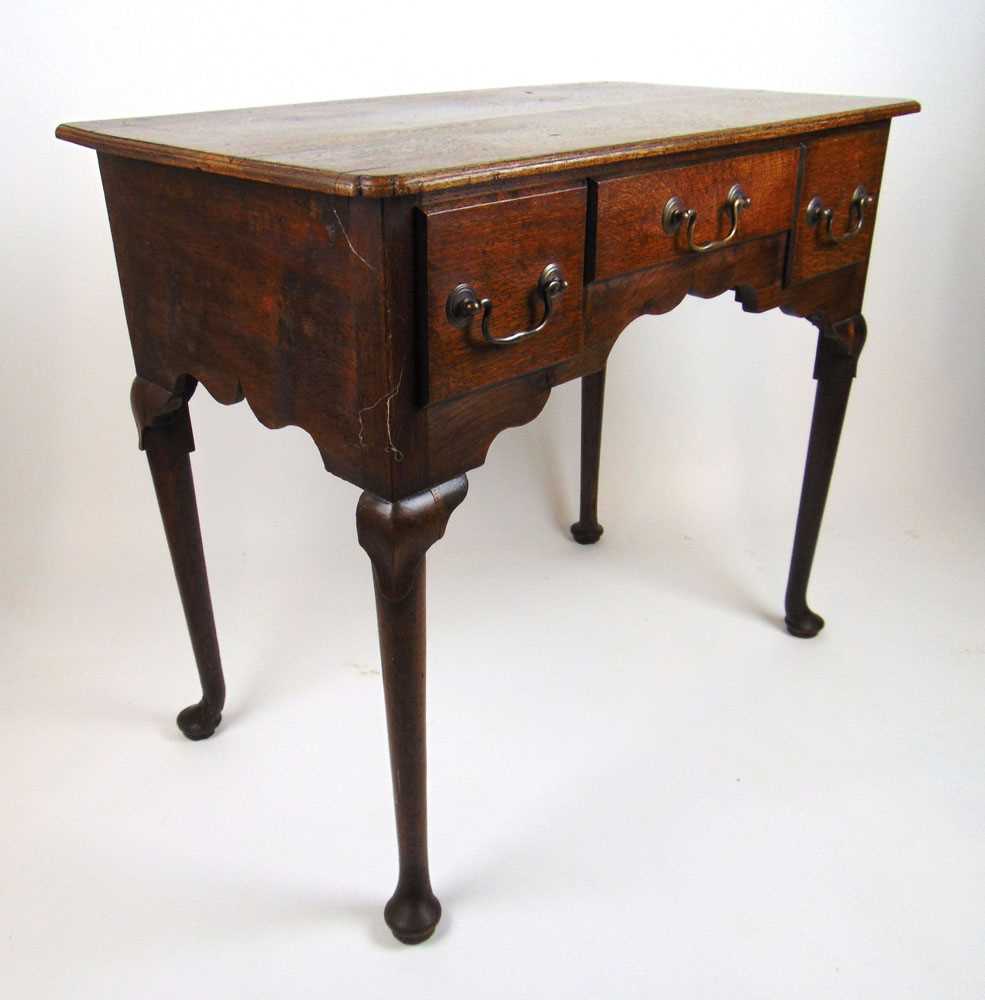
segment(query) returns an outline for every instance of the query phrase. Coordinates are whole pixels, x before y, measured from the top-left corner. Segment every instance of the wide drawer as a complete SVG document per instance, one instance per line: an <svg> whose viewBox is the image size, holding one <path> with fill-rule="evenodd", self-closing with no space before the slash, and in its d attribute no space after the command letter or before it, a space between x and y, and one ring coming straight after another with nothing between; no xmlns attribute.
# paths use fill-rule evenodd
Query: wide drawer
<svg viewBox="0 0 985 1000"><path fill-rule="evenodd" d="M502 199L479 204L423 207L420 216L423 237L419 267L423 268L424 291L421 299L422 355L422 387L426 402L435 402L553 365L575 355L581 349L583 336L582 301L586 207L586 188L581 185L562 190Z"/></svg>
<svg viewBox="0 0 985 1000"><path fill-rule="evenodd" d="M804 179L796 215L796 226L791 258L790 281L794 283L865 260L870 249L889 127L886 125L819 139L809 143L805 150Z"/></svg>
<svg viewBox="0 0 985 1000"><path fill-rule="evenodd" d="M764 153L751 154L596 181L596 232L594 276L598 280L690 256L749 239L774 234L792 227L799 149L793 147Z"/></svg>

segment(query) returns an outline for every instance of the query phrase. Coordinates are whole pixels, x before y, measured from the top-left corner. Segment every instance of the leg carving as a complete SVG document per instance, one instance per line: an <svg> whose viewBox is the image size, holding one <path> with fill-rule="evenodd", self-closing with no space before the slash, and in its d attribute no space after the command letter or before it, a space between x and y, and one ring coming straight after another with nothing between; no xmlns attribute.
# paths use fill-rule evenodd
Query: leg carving
<svg viewBox="0 0 985 1000"><path fill-rule="evenodd" d="M131 401L139 437L139 446L147 455L202 688L202 700L179 713L176 722L185 736L192 740L202 740L212 735L220 721L225 698L225 687L213 615L189 455L194 446L187 402L195 383L187 382L172 393L139 377L133 381Z"/></svg>
<svg viewBox="0 0 985 1000"><path fill-rule="evenodd" d="M806 593L851 385L866 335L865 321L860 314L837 324L818 323L820 329L814 375L818 383L785 602L787 630L794 636L808 638L815 636L824 625L824 620L808 607Z"/></svg>
<svg viewBox="0 0 985 1000"><path fill-rule="evenodd" d="M389 502L364 492L357 505L357 530L359 542L369 555L373 568L399 850L399 873L397 887L383 914L395 937L407 944L418 944L431 936L441 916L441 907L432 890L429 873L427 839L425 689L426 655L425 596L425 555L428 548L443 535L450 514L465 497L468 485L465 475L400 501Z"/></svg>
<svg viewBox="0 0 985 1000"><path fill-rule="evenodd" d="M580 518L570 527L574 539L581 544L591 544L597 542L603 532L603 528L597 521L597 503L605 378L605 368L582 378L581 453Z"/></svg>

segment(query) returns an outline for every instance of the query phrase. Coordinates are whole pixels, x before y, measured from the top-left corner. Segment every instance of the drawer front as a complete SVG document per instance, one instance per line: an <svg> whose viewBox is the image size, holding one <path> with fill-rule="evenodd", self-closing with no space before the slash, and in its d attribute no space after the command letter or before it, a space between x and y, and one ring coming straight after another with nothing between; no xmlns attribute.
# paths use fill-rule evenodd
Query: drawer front
<svg viewBox="0 0 985 1000"><path fill-rule="evenodd" d="M582 302L586 208L586 188L582 186L479 204L422 208L423 243L422 252L425 286L421 323L424 334L423 365L426 402L435 402L556 364L577 354L583 339Z"/></svg>
<svg viewBox="0 0 985 1000"><path fill-rule="evenodd" d="M698 254L688 243L698 247L727 239L733 227L735 210L728 199L736 183L750 200L738 213L738 224L729 244L774 234L792 227L799 149L795 147L766 153L753 154L596 181L597 214L594 278L602 279ZM671 198L680 212L694 211L693 227L689 225L689 216L678 217L676 227L666 219Z"/></svg>
<svg viewBox="0 0 985 1000"><path fill-rule="evenodd" d="M865 260L870 249L888 133L888 125L817 140L806 145L804 176L796 217L796 225L791 259L790 280L794 283ZM860 206L861 199L855 194L861 186L871 202ZM830 210L830 231L828 224L827 210Z"/></svg>

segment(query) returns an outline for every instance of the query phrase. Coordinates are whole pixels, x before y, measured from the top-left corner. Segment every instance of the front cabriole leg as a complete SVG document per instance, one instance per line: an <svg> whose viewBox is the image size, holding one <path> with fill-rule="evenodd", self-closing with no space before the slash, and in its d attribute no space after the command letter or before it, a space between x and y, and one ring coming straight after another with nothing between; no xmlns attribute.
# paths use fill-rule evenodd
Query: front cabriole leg
<svg viewBox="0 0 985 1000"><path fill-rule="evenodd" d="M202 699L178 713L177 723L183 734L192 741L210 737L220 722L225 699L225 687L209 589L189 453L195 449L187 403L196 383L186 379L172 392L140 377L136 377L131 388L131 403L138 430L139 446L147 455L201 684Z"/></svg>
<svg viewBox="0 0 985 1000"><path fill-rule="evenodd" d="M429 873L427 839L425 691L426 656L425 591L425 555L428 548L443 535L450 514L465 497L468 485L465 475L402 500L389 502L365 491L357 505L357 530L359 542L371 558L375 590L399 852L399 875L396 890L384 910L384 918L396 938L406 944L418 944L431 936L441 916L441 905L432 890Z"/></svg>
<svg viewBox="0 0 985 1000"><path fill-rule="evenodd" d="M815 636L825 624L823 618L810 609L807 603L807 588L851 386L866 334L866 326L862 315L856 315L836 324L818 322L819 334L814 376L817 381L817 389L785 602L787 630L796 637L807 638Z"/></svg>

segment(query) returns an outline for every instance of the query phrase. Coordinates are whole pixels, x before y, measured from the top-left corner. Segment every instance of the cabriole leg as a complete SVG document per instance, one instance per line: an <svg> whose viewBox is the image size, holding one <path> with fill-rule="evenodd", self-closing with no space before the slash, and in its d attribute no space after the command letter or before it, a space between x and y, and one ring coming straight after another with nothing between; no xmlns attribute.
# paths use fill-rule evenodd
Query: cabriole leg
<svg viewBox="0 0 985 1000"><path fill-rule="evenodd" d="M807 638L815 636L825 624L823 618L810 609L807 603L807 588L849 395L866 332L864 319L859 315L832 326L823 326L819 336L814 376L817 381L817 389L785 602L787 630L796 637Z"/></svg>
<svg viewBox="0 0 985 1000"><path fill-rule="evenodd" d="M428 863L427 824L425 680L426 669L425 554L428 548L443 535L449 517L467 493L467 481L464 476L400 501L390 502L363 492L357 507L357 529L359 541L370 557L373 568L399 852L399 874L396 890L385 908L384 917L393 934L403 943L418 944L431 936L441 916L441 906L431 888Z"/></svg>
<svg viewBox="0 0 985 1000"><path fill-rule="evenodd" d="M580 518L571 527L572 536L579 544L591 544L597 542L603 532L603 528L597 521L597 504L605 378L605 369L582 377L581 451Z"/></svg>
<svg viewBox="0 0 985 1000"><path fill-rule="evenodd" d="M187 400L195 383L188 383L186 392L170 392L138 376L134 381L131 392L131 402L138 429L140 447L146 451L202 688L202 699L178 713L177 723L183 734L192 741L210 737L220 723L225 697L225 687L209 589L189 454L194 448Z"/></svg>

